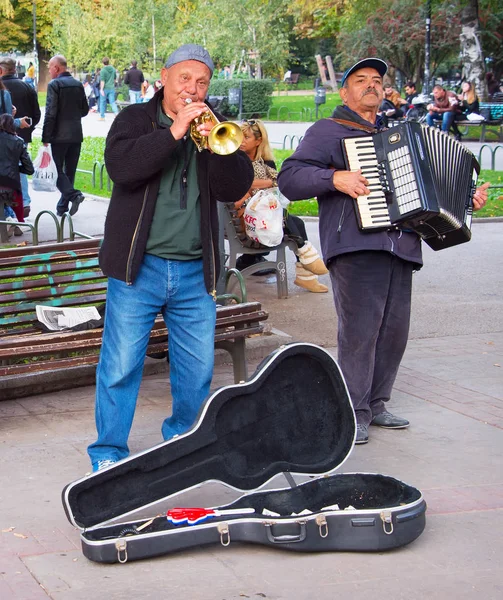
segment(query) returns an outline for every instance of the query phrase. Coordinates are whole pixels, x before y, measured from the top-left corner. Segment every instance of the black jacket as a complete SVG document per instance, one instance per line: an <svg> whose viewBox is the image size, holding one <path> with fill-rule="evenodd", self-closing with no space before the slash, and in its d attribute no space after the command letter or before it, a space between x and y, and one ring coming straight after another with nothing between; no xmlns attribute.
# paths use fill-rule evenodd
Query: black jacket
<svg viewBox="0 0 503 600"><path fill-rule="evenodd" d="M170 160L175 147L184 141L174 139L169 128L159 124L157 120L158 111L163 97L163 88L149 102L131 105L122 110L115 119L107 137L105 153L105 161L108 172L114 184L105 224L104 240L100 252L100 265L105 274L128 283L133 283L141 265L155 209L163 169ZM233 202L245 195L253 181L253 168L246 154L240 151L227 156L220 156L205 150L197 155L197 172L200 195L201 221L201 235L205 281L208 292L214 292L220 268L218 246L218 219L216 201Z"/></svg>
<svg viewBox="0 0 503 600"><path fill-rule="evenodd" d="M24 143L20 137L8 133L4 131L0 131L0 186L6 187L21 191L20 176L20 172L31 175L34 171L33 165Z"/></svg>
<svg viewBox="0 0 503 600"><path fill-rule="evenodd" d="M130 68L126 73L124 79L124 83L129 86L130 91L141 91L141 85L144 81L144 77L142 71L136 68Z"/></svg>
<svg viewBox="0 0 503 600"><path fill-rule="evenodd" d="M89 108L83 84L66 72L61 74L56 78L50 81L47 90L46 108L42 136L42 143L79 143L83 141L81 118L88 114Z"/></svg>
<svg viewBox="0 0 503 600"><path fill-rule="evenodd" d="M41 114L36 91L29 85L13 75L4 75L2 78L3 83L11 95L12 103L17 108L16 118L29 117L33 120L31 127L17 130L18 135L27 143L31 142L32 138L32 133L35 127L40 121Z"/></svg>

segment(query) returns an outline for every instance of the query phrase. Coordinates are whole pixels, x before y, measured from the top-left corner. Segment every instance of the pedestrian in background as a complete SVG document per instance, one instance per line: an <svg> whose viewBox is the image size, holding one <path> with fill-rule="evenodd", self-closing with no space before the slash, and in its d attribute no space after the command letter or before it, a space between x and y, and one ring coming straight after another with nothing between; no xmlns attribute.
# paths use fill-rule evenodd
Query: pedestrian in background
<svg viewBox="0 0 503 600"><path fill-rule="evenodd" d="M65 57L61 55L56 55L50 59L48 67L52 79L48 86L44 124L42 134L42 141L45 146L51 145L53 157L58 171L57 187L61 194L57 207L57 215L61 216L68 211L71 202L71 207L69 211L72 216L78 211L80 205L85 198L81 191L74 188L75 175L79 159L83 136L81 119L89 113L89 106L82 83L73 77L67 70L67 63Z"/></svg>
<svg viewBox="0 0 503 600"><path fill-rule="evenodd" d="M139 103L142 101L141 96L141 86L144 80L143 74L141 70L137 68L137 60L132 60L130 69L126 73L124 79L124 83L129 86L129 99L131 104Z"/></svg>
<svg viewBox="0 0 503 600"><path fill-rule="evenodd" d="M117 77L117 73L114 67L110 65L110 61L108 57L104 57L102 62L104 66L101 70L100 75L100 100L99 104L100 116L99 120L105 120L105 116L107 101L111 106L112 110L116 115L118 112L118 108L116 103L115 90L115 84Z"/></svg>
<svg viewBox="0 0 503 600"><path fill-rule="evenodd" d="M33 87L21 80L16 75L16 62L11 58L0 58L0 75L5 86L10 93L13 105L16 107L17 115L30 118L31 120L31 126L24 128L18 128L15 132L23 139L25 146L32 141L32 134L35 127L40 122L41 114L37 94ZM29 216L31 199L28 190L28 180L26 174L21 174L21 182L24 211L24 217Z"/></svg>

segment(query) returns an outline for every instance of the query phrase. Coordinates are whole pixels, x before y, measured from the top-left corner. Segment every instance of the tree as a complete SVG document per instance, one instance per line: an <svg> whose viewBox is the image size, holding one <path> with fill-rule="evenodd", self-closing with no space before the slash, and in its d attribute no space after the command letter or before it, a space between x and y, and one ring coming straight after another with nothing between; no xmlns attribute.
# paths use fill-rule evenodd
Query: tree
<svg viewBox="0 0 503 600"><path fill-rule="evenodd" d="M355 59L367 56L378 56L386 61L390 66L400 70L407 78L416 81L421 81L424 61L425 32L424 3L420 0L385 0L358 30L349 28L341 30L338 40L340 54L345 64L351 64ZM440 64L455 53L459 47L460 23L457 8L447 2L437 4L432 12L431 35L431 58L433 75Z"/></svg>
<svg viewBox="0 0 503 600"><path fill-rule="evenodd" d="M25 52L33 49L33 24L32 20L33 0L0 0L0 13L6 14L6 18L0 19L0 48L6 52L17 51ZM56 0L36 0L37 16L37 42L40 48L47 48L48 40L48 36L52 28L52 20L53 4Z"/></svg>
<svg viewBox="0 0 503 600"><path fill-rule="evenodd" d="M460 42L461 44L461 56L463 64L463 78L470 82L474 83L478 96L483 99L487 99L487 86L485 76L485 65L480 36L480 27L478 15L479 9L478 0L468 0L466 5L462 9L460 18L461 24Z"/></svg>

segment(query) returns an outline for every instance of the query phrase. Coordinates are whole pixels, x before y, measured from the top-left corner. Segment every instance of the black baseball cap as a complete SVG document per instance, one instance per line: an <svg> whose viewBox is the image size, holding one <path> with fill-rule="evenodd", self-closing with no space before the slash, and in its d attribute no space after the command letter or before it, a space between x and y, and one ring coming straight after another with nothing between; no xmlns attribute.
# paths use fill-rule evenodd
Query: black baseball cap
<svg viewBox="0 0 503 600"><path fill-rule="evenodd" d="M341 86L343 86L348 77L353 73L358 70L365 67L372 68L376 69L382 78L387 73L388 67L387 63L382 60L378 58L367 58L359 61L345 71L341 80Z"/></svg>

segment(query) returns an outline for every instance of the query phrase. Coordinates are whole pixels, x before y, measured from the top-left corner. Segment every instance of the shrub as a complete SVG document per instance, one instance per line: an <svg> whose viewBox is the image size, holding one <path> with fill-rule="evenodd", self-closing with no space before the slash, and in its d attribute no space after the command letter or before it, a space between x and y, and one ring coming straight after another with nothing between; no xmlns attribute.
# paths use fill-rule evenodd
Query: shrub
<svg viewBox="0 0 503 600"><path fill-rule="evenodd" d="M230 88L238 88L242 85L243 96L242 103L243 116L254 117L266 116L267 112L272 104L273 81L269 80L247 80L212 80L210 86L208 94L211 96L225 96L225 99L219 107L219 112L227 116L235 117L239 111L239 106L229 105L228 100Z"/></svg>

